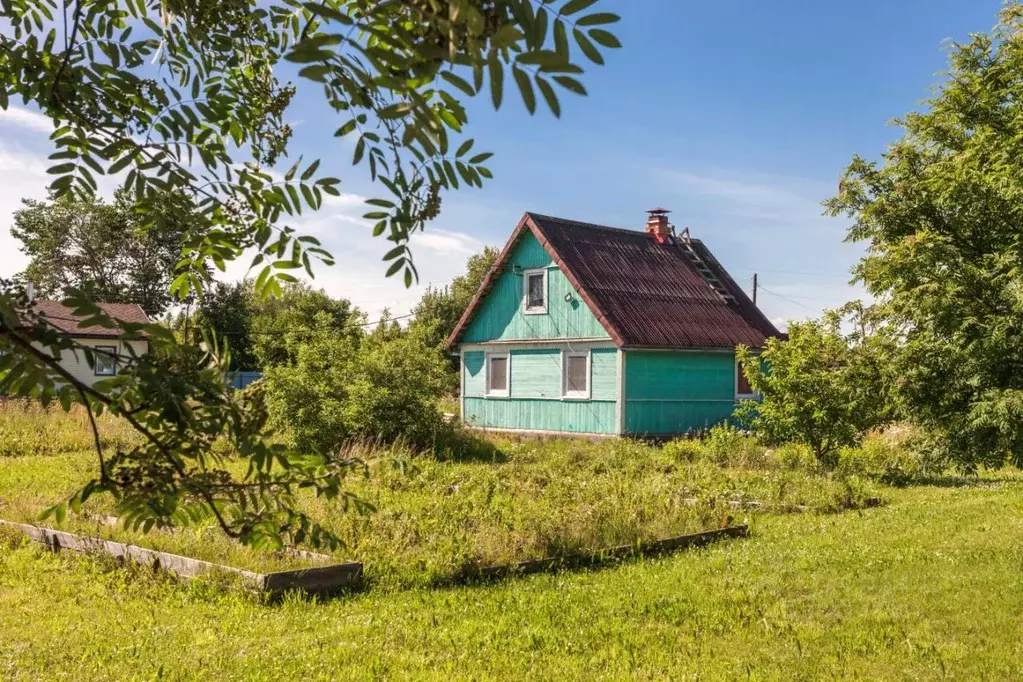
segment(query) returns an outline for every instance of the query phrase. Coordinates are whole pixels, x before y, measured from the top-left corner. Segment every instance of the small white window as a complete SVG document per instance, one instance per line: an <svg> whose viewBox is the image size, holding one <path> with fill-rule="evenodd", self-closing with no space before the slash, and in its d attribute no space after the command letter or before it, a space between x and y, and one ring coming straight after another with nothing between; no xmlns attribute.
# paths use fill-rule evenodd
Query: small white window
<svg viewBox="0 0 1023 682"><path fill-rule="evenodd" d="M117 352L117 346L98 345L94 347L94 374L98 376L116 376L117 364L116 356Z"/></svg>
<svg viewBox="0 0 1023 682"><path fill-rule="evenodd" d="M736 358L735 365L735 395L737 400L759 400L761 395L753 390L738 358Z"/></svg>
<svg viewBox="0 0 1023 682"><path fill-rule="evenodd" d="M538 269L534 270L526 270L523 277L524 289L524 312L528 314L542 314L547 312L546 300L547 294L547 273L546 269Z"/></svg>
<svg viewBox="0 0 1023 682"><path fill-rule="evenodd" d="M509 395L509 356L506 354L487 354L487 396L506 397Z"/></svg>
<svg viewBox="0 0 1023 682"><path fill-rule="evenodd" d="M570 398L589 398L590 392L590 370L589 353L568 352L563 355L563 396Z"/></svg>

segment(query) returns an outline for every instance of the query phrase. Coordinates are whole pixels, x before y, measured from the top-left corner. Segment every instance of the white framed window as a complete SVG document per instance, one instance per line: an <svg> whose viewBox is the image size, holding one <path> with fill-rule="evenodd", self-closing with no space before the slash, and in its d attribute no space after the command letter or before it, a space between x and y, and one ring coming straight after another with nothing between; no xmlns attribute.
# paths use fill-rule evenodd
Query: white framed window
<svg viewBox="0 0 1023 682"><path fill-rule="evenodd" d="M94 360L94 374L97 376L112 376L116 375L117 367L117 361L116 357L117 351L117 346L101 345L94 346L93 356Z"/></svg>
<svg viewBox="0 0 1023 682"><path fill-rule="evenodd" d="M588 399L590 395L590 352L583 352L565 351L562 356L562 395L566 398Z"/></svg>
<svg viewBox="0 0 1023 682"><path fill-rule="evenodd" d="M486 374L487 396L496 397L508 397L510 380L510 355L506 353L487 353L486 358Z"/></svg>
<svg viewBox="0 0 1023 682"><path fill-rule="evenodd" d="M759 400L761 396L751 388L749 382L737 357L735 358L735 398L738 400Z"/></svg>
<svg viewBox="0 0 1023 682"><path fill-rule="evenodd" d="M545 314L547 310L547 269L542 269L524 270L523 275L524 299L524 314Z"/></svg>

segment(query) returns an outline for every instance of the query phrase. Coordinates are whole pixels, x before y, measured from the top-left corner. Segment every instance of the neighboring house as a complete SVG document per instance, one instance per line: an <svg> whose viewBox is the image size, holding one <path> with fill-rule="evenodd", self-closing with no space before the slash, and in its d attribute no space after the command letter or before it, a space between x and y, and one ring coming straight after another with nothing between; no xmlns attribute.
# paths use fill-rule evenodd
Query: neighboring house
<svg viewBox="0 0 1023 682"><path fill-rule="evenodd" d="M521 431L613 435L668 435L703 429L729 418L738 400L755 397L736 363L735 349L739 344L761 349L768 337L781 336L699 240L675 236L664 209L653 209L643 231L618 229L526 212L446 344L459 352L461 359L461 401L463 421L475 427Z"/></svg>
<svg viewBox="0 0 1023 682"><path fill-rule="evenodd" d="M73 313L72 309L56 301L37 300L32 303L34 311L44 316L49 324L57 330L74 338L77 343L93 347L98 351L106 351L106 355L97 351L95 367L90 367L83 353L63 352L60 364L78 380L88 385L117 374L132 353L131 348L136 356L148 353L148 340L125 340L123 330L119 327L111 328L95 326L83 327L79 324L86 318ZM96 304L116 322L147 324L151 321L138 304L100 303Z"/></svg>

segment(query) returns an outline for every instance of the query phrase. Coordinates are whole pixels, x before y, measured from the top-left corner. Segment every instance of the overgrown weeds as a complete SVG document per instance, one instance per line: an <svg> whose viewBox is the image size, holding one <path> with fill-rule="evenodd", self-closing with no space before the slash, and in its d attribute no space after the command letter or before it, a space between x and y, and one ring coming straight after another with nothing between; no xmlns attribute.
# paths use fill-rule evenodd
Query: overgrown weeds
<svg viewBox="0 0 1023 682"><path fill-rule="evenodd" d="M717 427L702 440L678 440L659 446L628 440L590 441L552 438L485 438L453 428L437 439L433 451L416 451L399 442L388 446L372 441L351 442L342 454L364 461L366 476L352 476L346 488L375 512L363 513L310 495L300 498L301 507L345 541L346 549L336 558L364 561L368 583L381 588L440 585L477 567L551 557L582 557L613 546L665 538L754 519L757 515L812 511L826 513L861 507L883 492L883 485L913 476L912 460L897 440L867 441L861 449L846 451L837 470L823 471L806 448L793 445L770 448L735 428ZM46 508L94 475L95 458L86 441L70 439L41 455L38 451L0 461L0 517L31 522ZM68 529L260 571L305 565L299 560L241 547L226 538L210 522L174 531L155 531L147 535L104 524L102 515L116 513L111 499L90 500L86 515L75 515L62 525ZM78 433L80 416L18 407L0 417L41 441L40 430L65 423L69 432Z"/></svg>
<svg viewBox="0 0 1023 682"><path fill-rule="evenodd" d="M59 405L44 407L37 402L17 399L3 399L0 403L0 457L31 456L45 456L94 447L94 438L86 410L78 405L73 406L69 413L65 413ZM140 436L126 422L104 413L97 418L97 425L102 446L113 448L127 448L140 442Z"/></svg>

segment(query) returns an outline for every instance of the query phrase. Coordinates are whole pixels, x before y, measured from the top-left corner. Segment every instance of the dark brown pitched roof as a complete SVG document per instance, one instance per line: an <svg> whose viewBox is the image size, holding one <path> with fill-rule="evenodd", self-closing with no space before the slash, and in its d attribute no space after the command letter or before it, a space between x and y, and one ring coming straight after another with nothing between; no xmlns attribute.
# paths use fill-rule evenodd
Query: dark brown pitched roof
<svg viewBox="0 0 1023 682"><path fill-rule="evenodd" d="M692 249L733 300L726 300L698 270L681 242L660 244L644 232L597 225L530 213L526 213L447 342L448 346L456 344L488 291L499 275L512 248L527 229L532 232L559 266L618 346L662 348L733 348L739 344L762 348L767 338L781 335L771 322L757 309L700 240L691 240Z"/></svg>
<svg viewBox="0 0 1023 682"><path fill-rule="evenodd" d="M33 303L33 311L45 316L48 323L59 331L72 336L83 337L95 337L116 338L123 335L123 329L119 327L110 328L98 326L81 327L79 323L87 318L85 316L77 315L67 306L57 301L38 300ZM117 322L140 324L147 324L151 321L138 304L100 303L96 305Z"/></svg>

